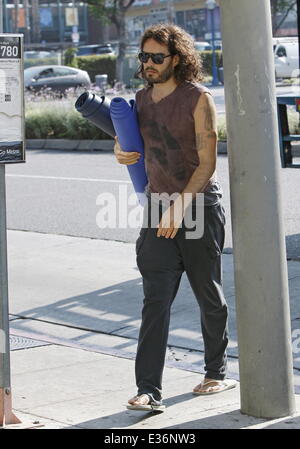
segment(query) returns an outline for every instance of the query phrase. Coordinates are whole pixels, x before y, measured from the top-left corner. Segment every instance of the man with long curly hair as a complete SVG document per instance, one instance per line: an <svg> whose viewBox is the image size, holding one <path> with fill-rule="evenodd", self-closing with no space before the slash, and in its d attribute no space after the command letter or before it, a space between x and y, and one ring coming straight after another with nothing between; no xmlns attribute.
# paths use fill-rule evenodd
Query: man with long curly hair
<svg viewBox="0 0 300 449"><path fill-rule="evenodd" d="M146 170L149 182L145 189L148 197L147 221L149 217L149 211L158 200L159 204L158 226L143 226L136 243L137 264L143 278L144 300L135 367L137 395L129 400L126 408L138 410L154 410L163 411L162 394L162 379L169 329L170 309L177 292L182 274L185 271L201 310L201 324L205 353L205 376L202 382L193 389L194 394L214 394L234 387L236 383L225 378L227 365L226 347L228 343L227 324L227 306L222 287L221 258L224 243L225 211L221 203L222 189L216 178L217 138L216 109L210 91L201 85L202 75L201 61L195 49L192 37L178 26L170 24L157 24L146 29L141 40L139 59L141 63L137 75L145 80L146 86L136 93L136 103L140 128L144 142ZM200 238L186 238L186 228L185 219L187 210L192 211L193 217L202 212L203 232ZM139 161L140 153L122 151L116 136L114 151L119 163L129 165ZM200 208L196 200L201 193L205 206ZM173 202L166 202L172 196Z"/></svg>

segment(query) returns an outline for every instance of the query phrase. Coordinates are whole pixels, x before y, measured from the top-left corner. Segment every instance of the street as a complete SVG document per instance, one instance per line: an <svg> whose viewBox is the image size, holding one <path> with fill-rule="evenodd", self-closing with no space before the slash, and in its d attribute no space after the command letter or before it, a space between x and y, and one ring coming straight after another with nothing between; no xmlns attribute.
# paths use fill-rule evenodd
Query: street
<svg viewBox="0 0 300 449"><path fill-rule="evenodd" d="M131 228L101 228L97 225L96 218L101 206L96 204L97 198L101 193L113 193L118 200L120 184L123 189L128 189L128 196L133 193L126 167L117 163L114 154L110 151L89 152L85 151L73 151L33 150L27 152L27 162L23 164L16 164L6 167L7 209L7 225L9 229L33 231L45 233L113 240L125 242L135 242L139 231L139 227ZM282 188L283 208L288 258L300 259L300 199L299 195L300 187L300 173L298 169L286 168L280 170ZM226 210L226 227L225 252L232 252L232 243L230 211L230 198L228 164L227 155L219 155L217 165L218 179L223 189L223 203ZM128 212L135 207L128 206Z"/></svg>

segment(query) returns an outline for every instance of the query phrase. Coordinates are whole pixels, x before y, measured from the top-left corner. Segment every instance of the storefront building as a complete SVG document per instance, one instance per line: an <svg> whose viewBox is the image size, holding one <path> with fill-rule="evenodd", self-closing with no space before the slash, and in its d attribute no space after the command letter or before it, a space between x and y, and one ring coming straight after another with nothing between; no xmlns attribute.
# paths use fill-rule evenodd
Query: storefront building
<svg viewBox="0 0 300 449"><path fill-rule="evenodd" d="M210 39L211 27L211 16L205 5L205 0L191 1L193 0L136 0L134 4L126 14L127 20L128 41L137 43L145 28L153 24L160 22L171 22L175 23L183 28L193 36L195 40L204 41ZM216 38L220 40L220 10L217 2L217 7L213 10L214 18L214 26L216 34Z"/></svg>

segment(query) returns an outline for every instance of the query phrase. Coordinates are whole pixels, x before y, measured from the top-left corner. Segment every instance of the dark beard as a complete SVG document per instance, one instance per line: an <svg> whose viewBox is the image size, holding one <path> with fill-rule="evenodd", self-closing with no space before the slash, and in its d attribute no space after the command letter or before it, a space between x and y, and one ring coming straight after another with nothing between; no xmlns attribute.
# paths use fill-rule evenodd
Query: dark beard
<svg viewBox="0 0 300 449"><path fill-rule="evenodd" d="M173 69L171 62L168 67L156 78L149 77L147 76L147 72L143 70L142 73L142 77L150 83L153 84L158 83L162 83L168 81L174 74L174 67Z"/></svg>

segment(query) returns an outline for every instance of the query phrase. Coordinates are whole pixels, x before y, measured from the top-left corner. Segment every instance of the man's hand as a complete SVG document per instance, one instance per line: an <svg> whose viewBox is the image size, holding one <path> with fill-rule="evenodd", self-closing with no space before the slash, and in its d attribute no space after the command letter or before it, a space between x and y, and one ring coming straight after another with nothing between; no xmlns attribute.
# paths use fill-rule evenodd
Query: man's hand
<svg viewBox="0 0 300 449"><path fill-rule="evenodd" d="M157 237L162 236L166 238L171 238L173 239L176 235L184 217L184 211L182 205L182 199L180 195L176 200L163 214L160 222L157 227L159 228L157 233Z"/></svg>
<svg viewBox="0 0 300 449"><path fill-rule="evenodd" d="M133 152L123 151L120 146L117 135L116 137L115 135L114 153L117 159L120 164L130 165L134 164L138 162L141 156L141 154L137 152Z"/></svg>

